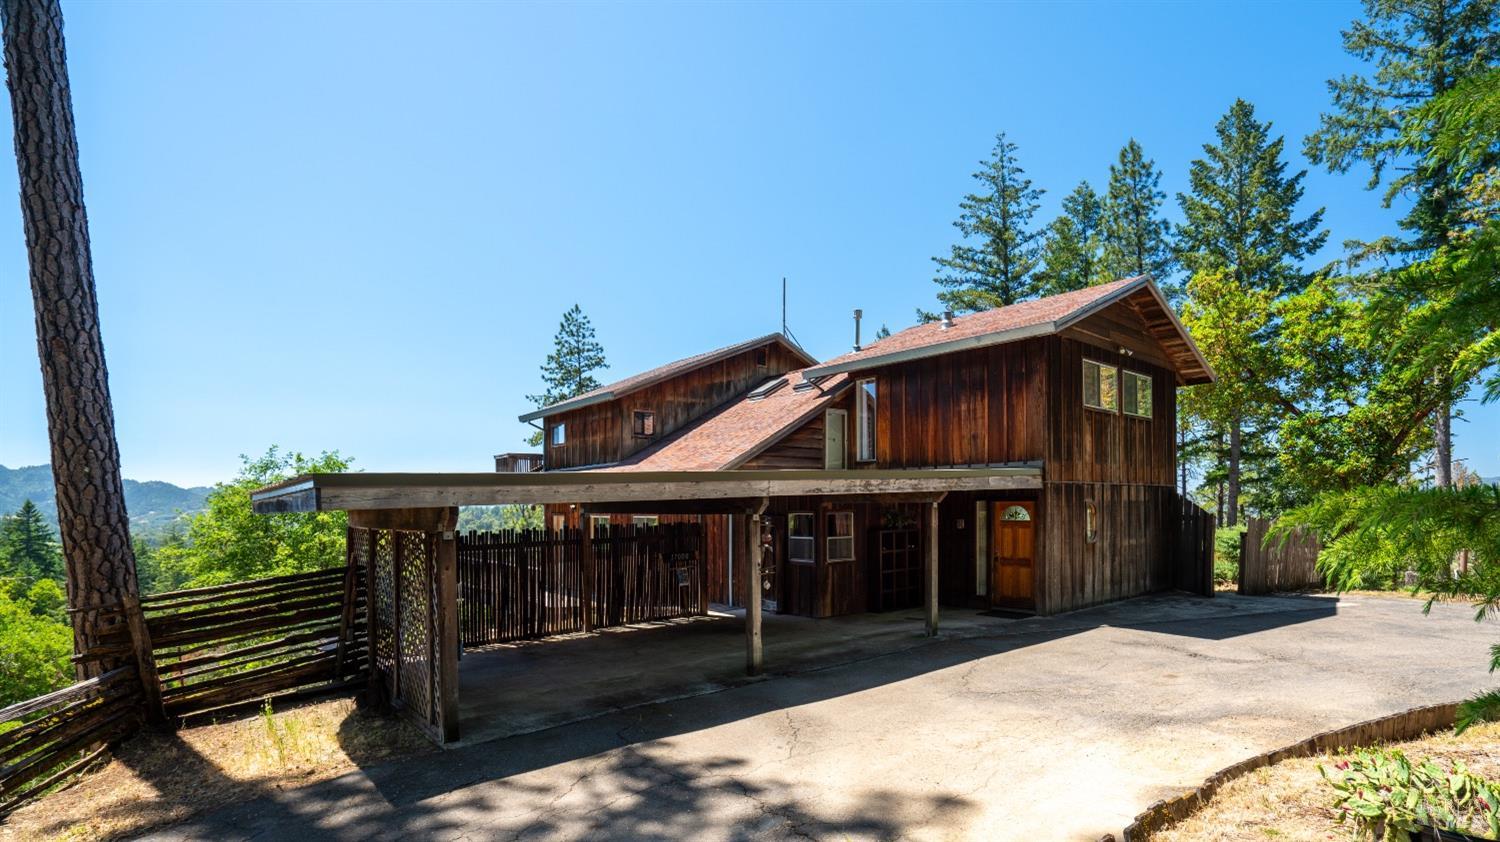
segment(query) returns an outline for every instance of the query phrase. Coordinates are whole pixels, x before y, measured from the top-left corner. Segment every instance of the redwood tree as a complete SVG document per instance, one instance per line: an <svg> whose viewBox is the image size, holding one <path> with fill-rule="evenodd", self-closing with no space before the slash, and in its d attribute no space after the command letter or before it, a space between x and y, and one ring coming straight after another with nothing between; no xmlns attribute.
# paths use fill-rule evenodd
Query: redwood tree
<svg viewBox="0 0 1500 842"><path fill-rule="evenodd" d="M0 24L3 28L4 58L14 121L21 203L49 428L51 458L70 607L86 609L112 604L137 591L134 553L130 539L100 326L66 60L59 0L0 0ZM95 612L84 610L72 614L75 645L81 651L94 643L99 630ZM80 679L121 663L108 661L79 664Z"/></svg>

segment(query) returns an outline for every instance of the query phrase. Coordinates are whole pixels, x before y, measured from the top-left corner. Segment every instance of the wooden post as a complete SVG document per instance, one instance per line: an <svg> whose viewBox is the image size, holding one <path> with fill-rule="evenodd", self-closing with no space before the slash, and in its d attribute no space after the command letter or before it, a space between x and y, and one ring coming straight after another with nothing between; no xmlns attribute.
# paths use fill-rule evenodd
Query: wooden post
<svg viewBox="0 0 1500 842"><path fill-rule="evenodd" d="M746 590L745 621L747 653L747 673L752 676L760 674L763 669L762 618L761 589L762 563L762 516L768 505L769 499L763 499L757 508L746 517L748 545L746 576Z"/></svg>
<svg viewBox="0 0 1500 842"><path fill-rule="evenodd" d="M583 581L582 594L583 632L588 633L593 630L595 594L596 563L594 541L595 536L593 520L585 506L580 509L580 520L582 539L582 553Z"/></svg>
<svg viewBox="0 0 1500 842"><path fill-rule="evenodd" d="M940 500L934 500L929 505L929 512L927 528L927 539L924 555L924 570L925 628L927 636L936 636L938 629L938 603L939 567L938 562L940 517L939 512Z"/></svg>
<svg viewBox="0 0 1500 842"><path fill-rule="evenodd" d="M443 531L436 535L436 563L438 616L438 664L440 700L439 707L442 742L453 742L459 738L458 685L458 662L460 642L458 630L457 575L457 538L454 528L458 511L454 508Z"/></svg>
<svg viewBox="0 0 1500 842"><path fill-rule="evenodd" d="M123 608L130 634L131 644L137 664L139 679L142 687L146 721L153 725L165 725L167 720L161 697L161 685L156 667L148 628L137 595L131 591L122 596Z"/></svg>

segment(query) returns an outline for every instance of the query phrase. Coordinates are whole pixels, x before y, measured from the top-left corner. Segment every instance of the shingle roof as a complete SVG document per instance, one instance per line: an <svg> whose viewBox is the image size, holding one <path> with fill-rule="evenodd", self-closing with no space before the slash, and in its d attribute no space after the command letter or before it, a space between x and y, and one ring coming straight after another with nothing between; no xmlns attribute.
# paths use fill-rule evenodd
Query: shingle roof
<svg viewBox="0 0 1500 842"><path fill-rule="evenodd" d="M1139 293L1155 301L1157 326L1153 333L1180 356L1188 383L1212 380L1212 372L1149 276L1137 276L1079 290L956 317L950 327L936 321L911 327L863 348L803 370L810 377L864 369L885 364L1055 333L1102 308Z"/></svg>
<svg viewBox="0 0 1500 842"><path fill-rule="evenodd" d="M677 360L614 382L574 397L521 415L518 420L524 422L620 397L675 376L757 347L775 342L783 345L810 366L817 361L786 336L778 332Z"/></svg>
<svg viewBox="0 0 1500 842"><path fill-rule="evenodd" d="M842 394L851 380L845 375L834 375L809 388L798 389L793 386L802 381L801 371L784 374L787 384L758 399L747 393L660 442L604 470L615 471L703 471L731 469L739 465L806 421Z"/></svg>

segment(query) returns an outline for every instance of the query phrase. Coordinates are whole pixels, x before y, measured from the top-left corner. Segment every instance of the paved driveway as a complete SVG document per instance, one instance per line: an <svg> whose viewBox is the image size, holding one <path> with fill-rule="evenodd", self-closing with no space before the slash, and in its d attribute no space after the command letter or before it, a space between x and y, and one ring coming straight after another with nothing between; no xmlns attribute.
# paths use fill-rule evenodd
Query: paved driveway
<svg viewBox="0 0 1500 842"><path fill-rule="evenodd" d="M1182 790L1237 759L1333 727L1423 704L1455 700L1493 684L1485 669L1493 631L1474 623L1464 606L1438 606L1425 618L1414 600L1374 598L1228 598L1154 597L1059 617L987 626L968 622L935 642L889 643L885 654L598 715L581 708L573 724L473 744L400 764L390 764L219 811L158 835L162 839L765 839L1092 839L1120 828L1154 799ZM662 663L672 645L640 648L641 664Z"/></svg>

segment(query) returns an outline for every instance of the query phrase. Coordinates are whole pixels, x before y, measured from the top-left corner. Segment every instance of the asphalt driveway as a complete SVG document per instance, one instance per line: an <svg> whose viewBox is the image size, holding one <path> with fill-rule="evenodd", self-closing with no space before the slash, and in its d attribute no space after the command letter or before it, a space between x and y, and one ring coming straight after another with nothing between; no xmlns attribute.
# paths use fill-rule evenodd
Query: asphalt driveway
<svg viewBox="0 0 1500 842"><path fill-rule="evenodd" d="M1326 729L1419 705L1451 701L1493 684L1486 668L1493 630L1477 624L1465 606L1436 606L1428 617L1412 599L1160 596L1053 618L986 624L969 617L929 643L902 631L850 649L859 659L804 660L790 672L740 684L706 685L683 673L690 692L652 703L650 686L624 709L592 708L593 696L570 710L555 685L527 689L524 669L512 675L517 700L531 694L572 721L387 765L225 809L153 836L158 839L895 839L1092 839L1118 830L1150 802L1189 787L1230 762ZM670 660L672 630L637 652L642 676Z"/></svg>

